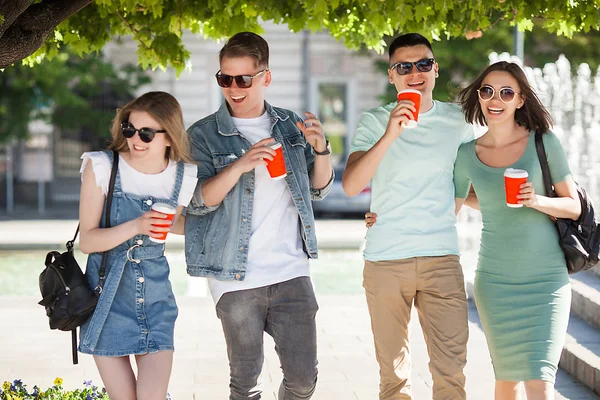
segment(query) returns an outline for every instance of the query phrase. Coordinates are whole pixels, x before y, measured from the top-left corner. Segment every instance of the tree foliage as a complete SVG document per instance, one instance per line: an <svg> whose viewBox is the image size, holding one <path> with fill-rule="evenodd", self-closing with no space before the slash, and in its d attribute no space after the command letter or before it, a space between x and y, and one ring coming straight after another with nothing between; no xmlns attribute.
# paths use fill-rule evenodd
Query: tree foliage
<svg viewBox="0 0 600 400"><path fill-rule="evenodd" d="M469 40L464 37L453 38L432 43L436 60L439 64L439 74L434 91L434 98L444 101L453 100L460 87L472 80L489 65L488 55L493 52L501 53L506 52L514 54L514 40L515 29L506 21L501 21L492 28L484 32L480 38ZM569 38L552 34L543 28L541 21L536 21L532 30L524 35L524 64L528 66L542 68L546 63L555 62L560 54L564 54L574 66L586 62L594 72L600 67L600 31L593 31L586 33L575 33ZM383 102L393 101L396 97L395 89L390 85L387 91L380 97ZM389 65L387 61L378 61L375 67L385 75Z"/></svg>
<svg viewBox="0 0 600 400"><path fill-rule="evenodd" d="M88 55L83 58L75 56L64 48L51 60L44 60L33 68L19 64L7 68L0 72L0 144L12 138L26 138L29 134L29 122L40 119L62 129L83 129L90 134L106 136L117 105L130 98L137 87L150 82L149 78L137 67L129 65L118 69L100 56Z"/></svg>
<svg viewBox="0 0 600 400"><path fill-rule="evenodd" d="M530 30L536 20L545 30L569 37L575 32L600 28L600 0L567 1L563 0L336 0L97 0L59 0L47 1L15 0L16 6L0 5L0 15L5 16L0 22L0 49L12 47L12 51L0 51L0 69L18 61L30 54L29 62L56 55L61 46L67 45L80 55L100 50L108 41L118 36L131 34L138 43L138 59L142 67L165 67L169 65L179 72L185 68L189 53L182 42L182 32L187 30L208 38L219 39L246 30L262 33L261 21L270 21L286 25L295 32L307 29L314 31L325 29L335 38L341 40L350 48L368 47L382 52L385 45L382 37L400 32L415 31L420 32L433 39L479 35L501 21L507 21L523 30Z"/></svg>

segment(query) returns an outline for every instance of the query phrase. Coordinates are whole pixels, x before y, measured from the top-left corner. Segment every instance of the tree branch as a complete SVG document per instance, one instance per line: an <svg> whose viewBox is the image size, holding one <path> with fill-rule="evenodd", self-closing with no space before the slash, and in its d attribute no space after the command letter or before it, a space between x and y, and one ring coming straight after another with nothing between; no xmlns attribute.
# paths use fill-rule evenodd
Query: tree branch
<svg viewBox="0 0 600 400"><path fill-rule="evenodd" d="M0 32L0 68L4 68L34 53L48 38L53 32L57 25L89 4L94 0L55 0L50 2L44 2L30 5L21 11L19 15L12 20L15 21L2 32ZM21 6L23 6L24 0L18 0ZM31 0L27 3L31 4Z"/></svg>
<svg viewBox="0 0 600 400"><path fill-rule="evenodd" d="M0 16L4 17L4 22L0 26L0 38L4 33L13 23L17 17L23 13L31 4L31 0L15 0L8 2L0 2Z"/></svg>
<svg viewBox="0 0 600 400"><path fill-rule="evenodd" d="M140 43L141 44L147 49L151 48L142 40L142 39L139 34L139 31L134 28L118 11L115 11L116 13L121 19L129 28L136 37Z"/></svg>

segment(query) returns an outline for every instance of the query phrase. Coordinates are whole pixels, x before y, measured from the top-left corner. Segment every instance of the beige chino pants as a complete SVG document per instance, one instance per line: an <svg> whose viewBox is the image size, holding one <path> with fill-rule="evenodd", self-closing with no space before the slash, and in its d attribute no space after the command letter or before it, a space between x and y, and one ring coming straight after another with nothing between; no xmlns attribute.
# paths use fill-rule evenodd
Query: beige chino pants
<svg viewBox="0 0 600 400"><path fill-rule="evenodd" d="M380 368L380 389L379 400L389 400L412 399L410 379L411 375L411 366L409 344L409 325L413 300L418 313L430 360L429 367L433 381L433 400L466 400L464 368L466 361L466 347L468 336L468 309L464 285L464 278L458 255L449 255L437 257L418 257L391 261L365 262L363 288L364 286L373 331L376 355Z"/></svg>

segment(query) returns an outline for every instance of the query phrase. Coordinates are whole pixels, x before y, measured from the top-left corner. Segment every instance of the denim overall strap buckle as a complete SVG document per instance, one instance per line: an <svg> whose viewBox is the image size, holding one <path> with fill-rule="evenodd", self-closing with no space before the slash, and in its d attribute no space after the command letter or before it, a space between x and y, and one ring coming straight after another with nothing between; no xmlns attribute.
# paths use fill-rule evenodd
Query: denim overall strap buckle
<svg viewBox="0 0 600 400"><path fill-rule="evenodd" d="M142 247L138 244L134 244L127 250L126 257L128 261L134 262L138 264L141 262L141 259L138 259L132 258L131 253L131 251L138 247Z"/></svg>
<svg viewBox="0 0 600 400"><path fill-rule="evenodd" d="M103 288L103 281L105 277L103 276L99 278L99 282L97 286L94 289L94 290L98 295L102 294Z"/></svg>

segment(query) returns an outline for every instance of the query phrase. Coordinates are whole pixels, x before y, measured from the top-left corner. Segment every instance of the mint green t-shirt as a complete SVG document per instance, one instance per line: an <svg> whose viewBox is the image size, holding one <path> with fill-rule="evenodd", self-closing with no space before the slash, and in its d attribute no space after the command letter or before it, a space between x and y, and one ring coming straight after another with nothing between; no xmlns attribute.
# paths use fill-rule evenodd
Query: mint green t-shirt
<svg viewBox="0 0 600 400"><path fill-rule="evenodd" d="M364 259L371 261L392 260L421 256L437 256L459 253L456 226L453 175L454 163L459 145L474 139L473 127L466 123L458 105L435 101L432 109L419 115L418 127L414 129L405 129L383 158L372 180L371 211L377 213L377 223L367 231ZM396 106L395 102L365 112L362 116L352 141L351 152L368 151L385 133L391 110Z"/></svg>
<svg viewBox="0 0 600 400"><path fill-rule="evenodd" d="M479 256L478 271L493 274L524 275L546 274L554 272L563 273L565 269L564 255L559 246L557 232L548 215L529 207L511 208L506 206L504 179L504 172L507 167L528 170L528 181L532 182L536 194L545 195L543 177L535 145L535 133L531 132L525 151L515 163L504 168L493 168L481 162L475 152L476 140L462 145L459 150L454 171L454 180L457 198L466 198L471 183L478 197L483 223ZM542 136L551 177L553 183L561 182L571 175L566 156L559 140L551 131Z"/></svg>

